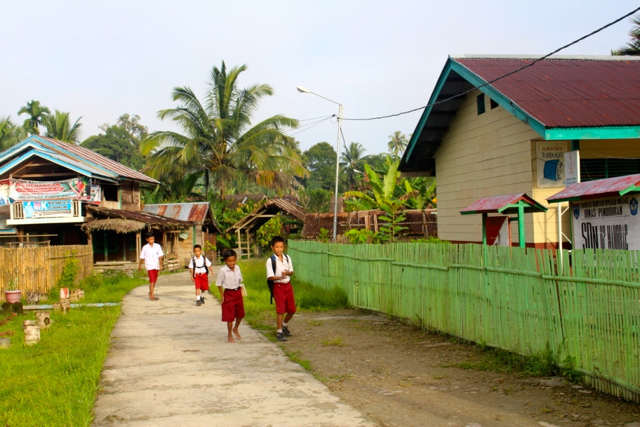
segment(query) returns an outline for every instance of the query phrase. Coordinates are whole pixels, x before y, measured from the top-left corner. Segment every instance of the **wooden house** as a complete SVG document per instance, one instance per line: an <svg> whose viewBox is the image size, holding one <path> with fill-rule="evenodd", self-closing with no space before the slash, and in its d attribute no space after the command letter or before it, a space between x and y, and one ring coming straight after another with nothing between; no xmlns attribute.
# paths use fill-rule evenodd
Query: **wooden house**
<svg viewBox="0 0 640 427"><path fill-rule="evenodd" d="M546 199L564 188L568 172L580 171L582 181L640 173L640 57L551 57L529 66L535 58L530 56L456 56L448 59L402 158L400 169L407 176L436 176L438 188L438 233L440 238L456 242L480 242L483 228L480 216L464 216L459 213L478 200L487 197L525 193L549 209L545 212L525 214L525 238L527 246L544 247L558 247L560 226L568 235L569 213L562 214L567 208L548 205ZM516 227L511 227L511 244L520 244ZM564 160L565 153L573 151L579 162L573 163Z"/></svg>

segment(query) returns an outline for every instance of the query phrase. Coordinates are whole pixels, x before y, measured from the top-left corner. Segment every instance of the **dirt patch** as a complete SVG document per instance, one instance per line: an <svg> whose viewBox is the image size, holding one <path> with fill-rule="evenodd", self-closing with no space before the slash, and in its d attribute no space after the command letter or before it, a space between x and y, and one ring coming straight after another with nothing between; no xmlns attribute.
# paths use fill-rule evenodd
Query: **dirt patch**
<svg viewBox="0 0 640 427"><path fill-rule="evenodd" d="M451 426L455 427L476 426L553 426L588 427L621 426L640 421L640 407L571 383L559 377L547 378L528 378L517 372L481 371L486 365L487 354L476 346L451 340L441 335L429 333L384 317L354 310L338 310L328 313L304 313L296 315L290 326L293 336L282 346L298 358L308 360L316 376L327 384L334 393L382 426ZM459 366L476 368L463 369Z"/></svg>

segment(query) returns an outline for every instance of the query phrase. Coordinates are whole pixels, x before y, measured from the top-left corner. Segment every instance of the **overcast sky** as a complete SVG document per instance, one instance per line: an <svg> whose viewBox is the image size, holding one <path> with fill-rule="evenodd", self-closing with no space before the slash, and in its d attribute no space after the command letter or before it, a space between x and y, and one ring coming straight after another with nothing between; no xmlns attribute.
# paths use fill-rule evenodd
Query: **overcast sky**
<svg viewBox="0 0 640 427"><path fill-rule="evenodd" d="M573 0L503 1L351 1L165 1L7 1L3 3L0 32L3 53L0 62L0 117L10 115L13 120L23 122L16 113L28 100L37 99L52 110L69 111L73 120L82 115L82 139L99 132L98 125L112 123L123 113L138 114L150 130L174 129L170 123L158 120L156 111L175 106L170 95L175 86L190 86L202 98L210 70L224 60L228 66L246 64L249 70L240 77L241 87L264 82L274 87L275 95L263 101L256 120L280 113L302 120L337 113L337 106L313 95L297 93L298 84L344 105L346 118L378 116L411 109L426 104L449 54L545 54L601 26L638 7L638 0L591 2ZM347 141L361 142L369 155L385 151L389 135L395 131L412 134L421 113L417 112L400 117L368 122L345 122L343 128ZM605 55L627 42L631 25L628 19L562 52L573 55ZM327 121L296 135L304 150L321 140L336 144L336 123Z"/></svg>

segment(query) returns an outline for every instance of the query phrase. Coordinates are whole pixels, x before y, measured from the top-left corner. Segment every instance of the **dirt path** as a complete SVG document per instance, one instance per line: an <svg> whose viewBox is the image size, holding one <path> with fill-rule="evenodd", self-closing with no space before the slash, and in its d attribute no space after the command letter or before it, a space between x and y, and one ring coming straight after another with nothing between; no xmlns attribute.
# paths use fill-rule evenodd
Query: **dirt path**
<svg viewBox="0 0 640 427"><path fill-rule="evenodd" d="M523 378L522 374L459 368L459 366L482 366L487 355L475 346L453 342L442 336L428 333L383 317L353 310L339 310L329 313L299 313L290 327L294 336L283 346L289 351L298 352L298 358L309 360L316 376L324 381L334 393L382 426L451 426L455 427L532 426L576 426L602 427L607 426L640 427L640 407L567 382L560 378Z"/></svg>

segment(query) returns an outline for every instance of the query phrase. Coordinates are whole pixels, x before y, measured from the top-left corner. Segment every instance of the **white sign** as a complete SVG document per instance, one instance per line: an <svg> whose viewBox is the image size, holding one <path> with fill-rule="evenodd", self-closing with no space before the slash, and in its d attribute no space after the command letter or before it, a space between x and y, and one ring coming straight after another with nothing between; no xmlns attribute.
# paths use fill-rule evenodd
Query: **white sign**
<svg viewBox="0 0 640 427"><path fill-rule="evenodd" d="M574 249L613 249L636 250L640 249L640 218L638 214L638 196L626 196L622 197L572 203L574 242Z"/></svg>
<svg viewBox="0 0 640 427"><path fill-rule="evenodd" d="M579 150L567 152L564 153L565 173L564 185L567 185L581 182L580 178L580 159Z"/></svg>
<svg viewBox="0 0 640 427"><path fill-rule="evenodd" d="M538 141L536 145L537 149L537 183L539 188L545 188L562 187L565 180L564 153L567 149L567 143L554 141L550 142L546 141Z"/></svg>

